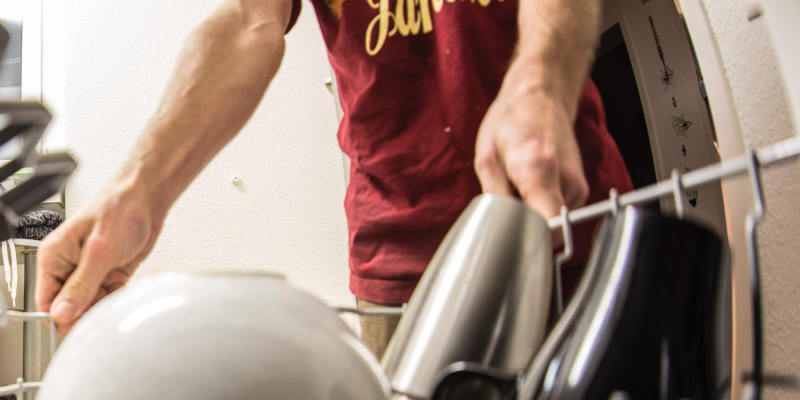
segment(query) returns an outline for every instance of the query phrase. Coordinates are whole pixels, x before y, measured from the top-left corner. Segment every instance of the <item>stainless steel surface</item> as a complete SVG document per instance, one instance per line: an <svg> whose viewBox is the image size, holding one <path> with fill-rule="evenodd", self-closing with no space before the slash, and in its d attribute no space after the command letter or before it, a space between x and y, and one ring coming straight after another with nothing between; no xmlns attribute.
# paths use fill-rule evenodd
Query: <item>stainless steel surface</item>
<svg viewBox="0 0 800 400"><path fill-rule="evenodd" d="M25 382L40 381L43 375L42 348L42 323L39 321L25 321L23 324L23 378ZM23 251L24 261L25 278L24 289L24 312L36 312L35 298L36 280L36 251ZM34 398L26 393L25 396L26 400Z"/></svg>
<svg viewBox="0 0 800 400"><path fill-rule="evenodd" d="M583 276L572 299L537 353L533 361L518 384L518 399L524 400L533 399L540 389L551 361L575 325L589 300L589 295L600 271L599 264L604 260L608 253L608 249L615 247L613 243L614 238L609 233L613 231L613 225L607 218L599 231ZM612 190L611 196L613 200L615 194Z"/></svg>
<svg viewBox="0 0 800 400"><path fill-rule="evenodd" d="M638 214L634 208L628 206L618 218L623 219L625 223L617 222L606 242L607 249L601 262L611 265L611 268L599 268L598 275L593 283L592 293L586 308L597 307L596 313L588 316L592 320L588 320L585 313L573 332L573 337L582 338L579 349L581 353L575 365L564 365L560 363L550 363L559 365L558 376L562 375L561 370L570 371L570 382L572 386L585 385L583 377L596 369L602 361L602 351L610 340L614 331L608 328L613 325L621 312L618 308L612 308L606 305L611 299L616 299L621 303L625 302L628 292L628 282L632 277L628 271L635 267L629 260L634 257L629 257L627 244L634 241L634 224ZM545 392L556 391L555 395L551 394L546 398L553 399L559 399L559 393L552 387L557 383L550 379L541 386ZM576 346L572 344L570 351Z"/></svg>
<svg viewBox="0 0 800 400"><path fill-rule="evenodd" d="M548 316L552 287L552 254L550 232L544 219L518 200L506 196L482 195L473 200L449 232L430 264L413 295L381 362L395 392L418 398L429 398L446 366L459 361L469 361L509 371L522 371L528 366L543 338Z"/></svg>
<svg viewBox="0 0 800 400"><path fill-rule="evenodd" d="M686 189L699 187L716 182L724 178L740 175L746 172L749 164L748 157L744 155L731 160L711 165L681 176L681 184ZM800 137L795 137L755 150L760 166L766 166L797 157L800 153ZM621 195L618 200L620 206L640 204L650 202L673 193L673 182L667 180ZM569 221L573 223L589 220L613 212L612 198L569 212ZM559 228L562 223L561 217L554 217L548 220L548 224L551 229Z"/></svg>

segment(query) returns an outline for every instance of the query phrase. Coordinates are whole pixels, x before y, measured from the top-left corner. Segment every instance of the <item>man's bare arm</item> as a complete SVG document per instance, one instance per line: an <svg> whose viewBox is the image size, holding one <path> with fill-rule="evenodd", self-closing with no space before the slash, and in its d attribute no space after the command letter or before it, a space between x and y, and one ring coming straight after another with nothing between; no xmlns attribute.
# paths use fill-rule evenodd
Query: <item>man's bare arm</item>
<svg viewBox="0 0 800 400"><path fill-rule="evenodd" d="M562 100L571 117L575 117L578 101L583 91L586 78L594 58L599 38L600 4L598 0L520 0L519 17L519 39L516 57L508 77L513 85L529 86L525 89L533 90L540 89L553 94Z"/></svg>
<svg viewBox="0 0 800 400"><path fill-rule="evenodd" d="M201 25L189 39L182 53L181 59L156 113L148 125L144 135L122 172L121 177L142 182L139 186L151 191L151 196L163 207L169 207L208 163L239 131L250 118L278 69L284 52L284 34L291 11L291 0L229 0L213 15Z"/></svg>
<svg viewBox="0 0 800 400"><path fill-rule="evenodd" d="M600 8L599 0L520 0L519 17L519 41L516 55L508 71L499 94L483 121L476 146L475 168L485 192L511 195L517 192L526 203L546 217L556 216L564 203L572 208L582 206L588 195L588 188L573 130L578 104L597 44Z"/></svg>
<svg viewBox="0 0 800 400"><path fill-rule="evenodd" d="M157 110L121 172L95 201L49 235L41 245L38 258L37 305L40 310L52 312L61 334L65 334L87 309L109 293L121 287L153 247L169 208L209 161L230 141L249 119L277 71L284 52L284 35L291 13L292 0L225 0L219 9L196 29L187 42L173 77Z"/></svg>

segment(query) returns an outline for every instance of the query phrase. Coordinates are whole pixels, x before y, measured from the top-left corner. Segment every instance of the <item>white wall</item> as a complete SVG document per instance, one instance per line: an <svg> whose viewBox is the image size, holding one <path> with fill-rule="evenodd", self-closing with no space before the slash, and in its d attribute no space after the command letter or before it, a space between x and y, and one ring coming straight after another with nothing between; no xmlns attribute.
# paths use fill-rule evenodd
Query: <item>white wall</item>
<svg viewBox="0 0 800 400"><path fill-rule="evenodd" d="M705 12L716 40L731 96L735 107L742 139L746 146L757 147L773 143L796 134L790 113L791 107L787 99L785 88L765 18L760 18L748 23L747 11L752 2L745 0L702 0ZM797 182L798 166L796 162L765 170L763 175L767 207L767 219L759 231L765 330L765 373L797 376L800 369L800 343L796 339L800 324L800 272L797 268L797 261L800 257L800 249L797 245L800 234L800 213L796 207L800 202L800 186ZM764 397L770 399L796 399L800 391L769 387ZM713 112L714 99L710 97ZM739 194L748 197L749 192Z"/></svg>
<svg viewBox="0 0 800 400"><path fill-rule="evenodd" d="M270 272L286 275L290 281L310 291L331 305L349 305L354 302L348 288L346 223L343 210L344 184L336 135L336 119L332 97L323 84L329 72L324 46L311 5L304 1L305 10L287 40L287 52L279 73L251 122L190 187L170 212L160 239L150 258L139 268L139 276L163 271ZM67 213L72 213L89 202L118 170L156 106L187 34L218 5L219 0L70 0L45 0L45 70L44 74L45 100L57 116L50 134L51 149L64 145L56 130L64 129L67 147L80 164L67 187ZM238 174L243 184L234 187L229 177Z"/></svg>

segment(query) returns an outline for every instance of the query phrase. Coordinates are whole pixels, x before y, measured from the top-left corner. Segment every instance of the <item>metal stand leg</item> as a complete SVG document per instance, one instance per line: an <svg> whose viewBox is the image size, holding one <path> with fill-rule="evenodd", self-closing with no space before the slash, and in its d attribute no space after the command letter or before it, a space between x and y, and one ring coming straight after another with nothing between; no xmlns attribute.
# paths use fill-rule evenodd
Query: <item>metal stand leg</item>
<svg viewBox="0 0 800 400"><path fill-rule="evenodd" d="M23 378L25 382L37 382L42 380L42 322L35 320L33 321L25 321L23 327ZM36 307L35 303L36 269L37 253L34 251L23 252L24 258L25 279L24 288L24 312L36 312ZM25 400L32 400L34 397L34 392L27 392L23 395Z"/></svg>

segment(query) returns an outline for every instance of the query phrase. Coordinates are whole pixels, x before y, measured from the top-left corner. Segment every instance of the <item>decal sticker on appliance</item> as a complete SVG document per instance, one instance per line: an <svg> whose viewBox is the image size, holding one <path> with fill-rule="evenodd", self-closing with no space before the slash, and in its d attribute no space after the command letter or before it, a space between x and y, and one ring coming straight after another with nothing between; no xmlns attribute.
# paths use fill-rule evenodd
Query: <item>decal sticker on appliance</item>
<svg viewBox="0 0 800 400"><path fill-rule="evenodd" d="M692 125L692 121L686 121L685 114L681 114L679 117L671 116L672 120L672 125L675 132L677 138L681 136L688 138L688 131Z"/></svg>
<svg viewBox="0 0 800 400"><path fill-rule="evenodd" d="M663 69L660 70L661 74L660 79L661 83L665 85L665 93L670 86L675 86L676 77L675 76L674 71L669 68L665 61L664 53L657 32L652 16L648 16L649 20L660 59L662 63Z"/></svg>

